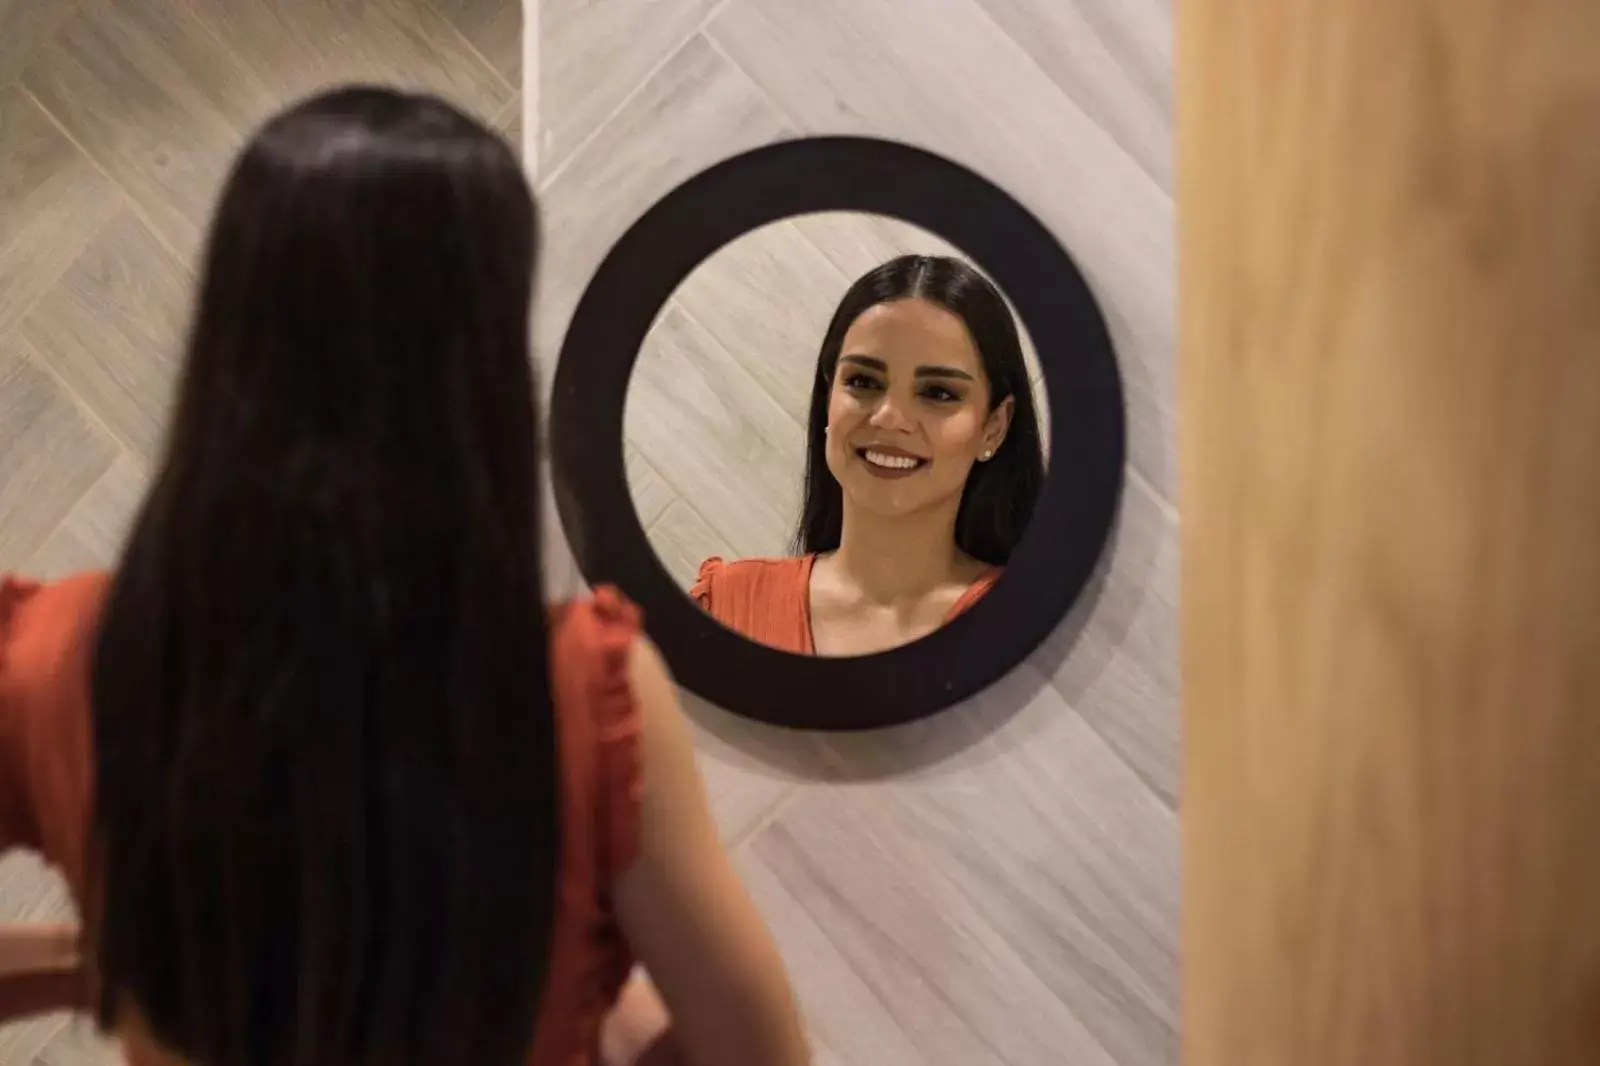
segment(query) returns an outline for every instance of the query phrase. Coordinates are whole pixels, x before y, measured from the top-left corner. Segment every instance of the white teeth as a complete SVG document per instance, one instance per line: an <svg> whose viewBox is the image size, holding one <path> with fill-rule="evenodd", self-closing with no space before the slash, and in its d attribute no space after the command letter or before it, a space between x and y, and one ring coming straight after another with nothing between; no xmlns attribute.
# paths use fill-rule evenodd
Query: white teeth
<svg viewBox="0 0 1600 1066"><path fill-rule="evenodd" d="M920 465L920 460L910 457L894 456L871 450L865 450L864 456L867 461L877 466L893 469L910 469Z"/></svg>

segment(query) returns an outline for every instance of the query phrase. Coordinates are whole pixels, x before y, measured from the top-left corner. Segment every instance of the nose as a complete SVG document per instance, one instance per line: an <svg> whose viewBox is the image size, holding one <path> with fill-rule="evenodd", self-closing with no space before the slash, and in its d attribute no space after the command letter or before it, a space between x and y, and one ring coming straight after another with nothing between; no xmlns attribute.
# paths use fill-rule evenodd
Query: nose
<svg viewBox="0 0 1600 1066"><path fill-rule="evenodd" d="M869 424L877 429L894 432L909 432L913 427L913 423L903 409L899 399L886 395L877 406L869 419Z"/></svg>

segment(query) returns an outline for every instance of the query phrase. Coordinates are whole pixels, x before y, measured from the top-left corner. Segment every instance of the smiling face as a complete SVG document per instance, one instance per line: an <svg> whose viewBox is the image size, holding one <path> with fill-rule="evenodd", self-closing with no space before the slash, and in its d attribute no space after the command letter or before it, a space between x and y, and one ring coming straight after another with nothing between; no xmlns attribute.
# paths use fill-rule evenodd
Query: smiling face
<svg viewBox="0 0 1600 1066"><path fill-rule="evenodd" d="M1009 423L1012 401L1009 397L991 412L989 383L978 350L960 317L923 299L909 298L878 304L863 312L845 333L829 394L826 456L829 470L840 484L847 504L885 515L901 515L958 502L973 464L1000 447Z"/></svg>

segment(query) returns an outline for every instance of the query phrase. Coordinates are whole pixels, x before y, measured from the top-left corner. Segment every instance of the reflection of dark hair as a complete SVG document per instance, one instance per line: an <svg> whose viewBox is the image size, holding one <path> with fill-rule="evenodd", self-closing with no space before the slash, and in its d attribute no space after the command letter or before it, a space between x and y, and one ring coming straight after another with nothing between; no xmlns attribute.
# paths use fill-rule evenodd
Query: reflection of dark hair
<svg viewBox="0 0 1600 1066"><path fill-rule="evenodd" d="M947 257L907 255L884 263L857 280L846 292L829 325L821 345L809 408L804 496L796 546L801 553L831 551L840 545L843 512L842 489L826 466L826 428L830 389L846 332L862 313L874 306L899 299L918 298L948 310L961 319L977 347L990 388L990 411L1012 396L1014 405L1009 431L992 459L973 466L963 491L955 529L956 544L967 555L993 565L1005 565L1027 526L1043 482L1044 472L1039 425L1029 379L1016 326L1004 299L989 280L964 261Z"/></svg>
<svg viewBox="0 0 1600 1066"><path fill-rule="evenodd" d="M537 218L518 161L487 128L437 99L354 87L313 98L272 119L242 151L216 209L168 450L134 528L103 617L92 676L96 762L90 927L102 1025L137 1009L161 1042L205 1066L521 1066L530 1045L549 955L558 836L554 742L539 545L535 410L527 337Z"/></svg>

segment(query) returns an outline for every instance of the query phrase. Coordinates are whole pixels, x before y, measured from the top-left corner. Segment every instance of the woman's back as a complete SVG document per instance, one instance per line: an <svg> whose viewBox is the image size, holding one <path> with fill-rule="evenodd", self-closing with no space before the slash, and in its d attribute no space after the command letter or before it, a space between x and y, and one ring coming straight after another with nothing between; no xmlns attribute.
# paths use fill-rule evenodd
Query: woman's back
<svg viewBox="0 0 1600 1066"><path fill-rule="evenodd" d="M563 1066L592 1062L603 1021L635 964L611 899L613 887L638 856L640 805L640 716L629 679L629 660L638 631L637 611L612 590L602 589L594 597L562 606L553 613L550 652L562 819L560 871L551 926L551 954L530 1063ZM94 769L87 681L96 625L109 583L106 575L90 574L44 585L13 578L0 585L0 783L0 849L20 845L37 851L62 871L76 900L83 901L88 893L86 861ZM123 1032L133 1064L160 1061L161 1054L136 1027Z"/></svg>
<svg viewBox="0 0 1600 1066"><path fill-rule="evenodd" d="M672 686L630 608L611 592L549 613L541 570L538 428L527 336L537 238L535 205L514 155L481 124L435 99L359 87L327 93L284 112L254 136L231 172L214 217L166 451L113 576L7 589L0 708L0 809L18 843L36 843L62 864L80 896L98 1020L164 1058L220 1066L455 1066L571 1066L592 1060L597 1029L636 953L660 986L689 1062L789 1064L804 1058L793 1002L770 942L716 839Z"/></svg>

